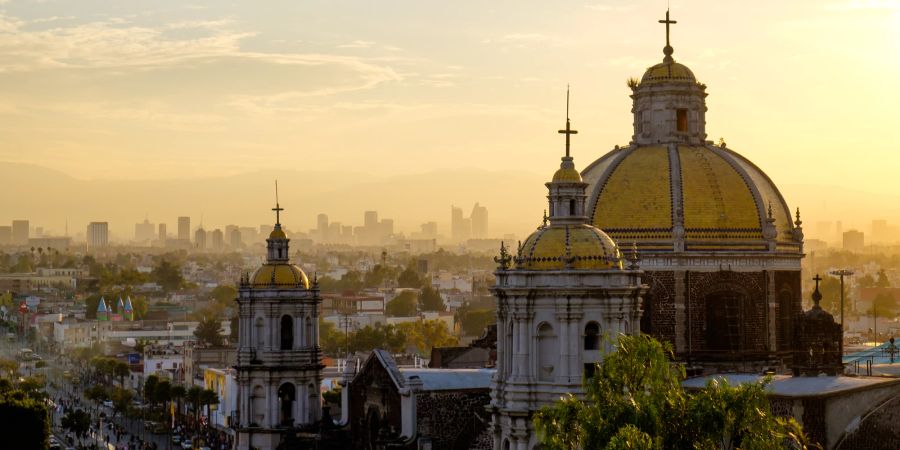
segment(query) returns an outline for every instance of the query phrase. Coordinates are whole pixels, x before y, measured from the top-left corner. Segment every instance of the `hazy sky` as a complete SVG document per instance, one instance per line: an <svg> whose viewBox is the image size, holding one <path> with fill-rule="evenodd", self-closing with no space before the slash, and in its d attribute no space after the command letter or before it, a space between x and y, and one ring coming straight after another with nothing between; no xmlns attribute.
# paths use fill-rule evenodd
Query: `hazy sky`
<svg viewBox="0 0 900 450"><path fill-rule="evenodd" d="M184 178L283 168L337 170L387 175L422 173L441 168L477 168L552 173L563 145L555 131L563 124L565 85L572 84L572 121L580 133L572 144L578 168L631 138L631 101L624 81L662 59L664 1L462 1L161 1L147 2L0 0L0 160L44 165L83 179ZM689 66L708 89L707 131L711 140L720 138L763 168L777 183L828 184L875 192L898 191L900 72L900 0L754 0L672 1L674 59Z"/></svg>

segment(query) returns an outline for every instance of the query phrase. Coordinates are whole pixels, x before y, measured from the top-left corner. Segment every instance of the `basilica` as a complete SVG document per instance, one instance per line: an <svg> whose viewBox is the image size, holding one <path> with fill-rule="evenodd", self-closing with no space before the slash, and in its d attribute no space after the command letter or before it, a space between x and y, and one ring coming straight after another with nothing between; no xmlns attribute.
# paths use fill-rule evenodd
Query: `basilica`
<svg viewBox="0 0 900 450"><path fill-rule="evenodd" d="M788 373L794 353L795 327L801 314L800 263L803 256L803 235L798 210L796 220L773 182L757 166L724 144L706 140L706 88L686 66L675 61L668 28L674 23L666 13L663 61L647 69L640 80L630 80L634 132L628 146L615 148L578 172L570 154L571 128L567 117L565 157L548 184L549 218L510 254L502 247L494 290L498 311L498 360L490 405L494 450L529 450L539 445L531 424L532 412L556 401L564 394L583 395L583 382L621 334L645 333L672 344L676 355L693 375L721 372Z"/></svg>

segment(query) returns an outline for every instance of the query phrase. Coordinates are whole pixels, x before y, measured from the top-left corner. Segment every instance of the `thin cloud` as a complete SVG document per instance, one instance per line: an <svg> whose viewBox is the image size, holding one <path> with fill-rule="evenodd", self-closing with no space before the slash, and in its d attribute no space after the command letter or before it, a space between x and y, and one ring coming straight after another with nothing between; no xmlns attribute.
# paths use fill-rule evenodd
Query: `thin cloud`
<svg viewBox="0 0 900 450"><path fill-rule="evenodd" d="M825 10L833 12L864 11L871 11L875 10L886 11L900 11L900 0L850 0L842 2L832 3L825 5Z"/></svg>
<svg viewBox="0 0 900 450"><path fill-rule="evenodd" d="M376 43L372 41L356 40L350 43L339 45L338 48L360 49L364 49L371 48Z"/></svg>

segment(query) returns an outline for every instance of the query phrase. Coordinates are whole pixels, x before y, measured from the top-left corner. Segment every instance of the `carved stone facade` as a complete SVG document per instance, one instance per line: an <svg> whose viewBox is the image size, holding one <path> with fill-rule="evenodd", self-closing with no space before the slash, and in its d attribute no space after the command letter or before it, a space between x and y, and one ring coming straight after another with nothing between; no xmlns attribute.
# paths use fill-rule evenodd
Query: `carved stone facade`
<svg viewBox="0 0 900 450"><path fill-rule="evenodd" d="M259 450L276 449L286 432L314 425L322 418L320 389L323 367L318 340L318 305L322 302L315 282L311 284L301 269L289 262L289 241L277 222L267 241L267 262L251 276L243 276L238 290L239 338L237 358L238 406L236 450Z"/></svg>
<svg viewBox="0 0 900 450"><path fill-rule="evenodd" d="M547 183L550 214L543 225L521 244L515 257L508 255L502 246L493 292L497 300L497 360L490 407L495 450L532 450L538 443L532 424L532 413L570 393L580 397L584 395L583 380L592 375L594 368L615 345L617 336L637 334L640 328L642 295L648 288L640 282L641 273L633 259L626 270L618 248L606 234L589 224L584 207L586 185L575 170L571 158L567 154L551 182ZM566 134L572 133L567 123Z"/></svg>

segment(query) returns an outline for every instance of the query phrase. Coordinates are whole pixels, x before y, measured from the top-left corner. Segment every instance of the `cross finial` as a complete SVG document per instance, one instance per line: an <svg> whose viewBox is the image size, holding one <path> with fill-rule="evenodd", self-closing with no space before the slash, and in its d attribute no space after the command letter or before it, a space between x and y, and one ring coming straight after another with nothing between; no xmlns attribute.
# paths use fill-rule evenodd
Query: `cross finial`
<svg viewBox="0 0 900 450"><path fill-rule="evenodd" d="M283 208L280 208L278 197L278 189L277 180L276 178L275 183L276 208L272 208L272 211L276 212L276 225L280 226L280 212L284 210Z"/></svg>
<svg viewBox="0 0 900 450"><path fill-rule="evenodd" d="M822 296L819 290L819 282L823 279L818 275L820 274L816 274L816 276L812 279L814 280L816 284L814 293L812 294L812 298L816 307L818 307L819 303L822 298Z"/></svg>
<svg viewBox="0 0 900 450"><path fill-rule="evenodd" d="M666 28L666 45L664 49L664 54L666 55L664 59L665 62L669 62L673 61L671 55L673 50L670 44L670 25L678 22L670 19L670 12L667 8L665 20L659 20L659 23L665 24Z"/></svg>
<svg viewBox="0 0 900 450"><path fill-rule="evenodd" d="M568 158L570 157L570 137L572 134L576 134L579 132L576 130L572 130L571 128L569 116L569 87L567 84L567 91L566 114L566 128L563 130L559 130L558 133L566 135L566 150L565 157Z"/></svg>
<svg viewBox="0 0 900 450"><path fill-rule="evenodd" d="M820 274L816 274L816 275L813 279L816 283L816 290L818 290L819 282L823 279L818 275Z"/></svg>

